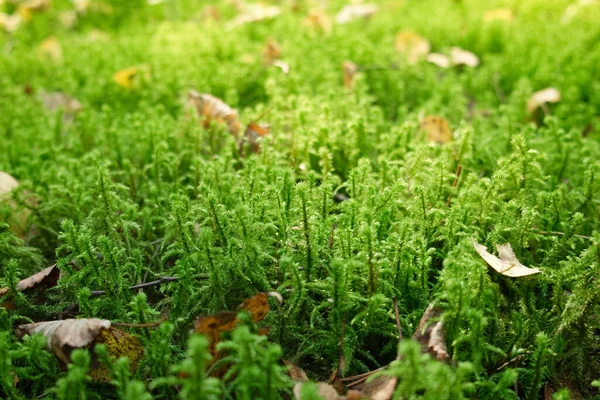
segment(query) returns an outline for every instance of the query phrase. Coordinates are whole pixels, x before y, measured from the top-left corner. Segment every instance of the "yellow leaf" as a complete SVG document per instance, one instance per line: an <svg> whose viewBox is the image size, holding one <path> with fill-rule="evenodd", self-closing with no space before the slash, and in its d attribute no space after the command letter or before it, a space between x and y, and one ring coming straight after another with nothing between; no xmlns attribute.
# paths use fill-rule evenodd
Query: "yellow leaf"
<svg viewBox="0 0 600 400"><path fill-rule="evenodd" d="M139 72L139 68L133 66L117 71L113 76L113 80L120 86L124 88L132 88L135 79Z"/></svg>
<svg viewBox="0 0 600 400"><path fill-rule="evenodd" d="M50 0L28 0L21 3L18 8L18 12L25 22L29 21L32 17L34 12L45 11L50 5Z"/></svg>
<svg viewBox="0 0 600 400"><path fill-rule="evenodd" d="M400 32L396 35L395 42L395 47L397 51L407 59L410 64L415 64L422 58L429 54L431 47L430 42L425 38L408 29Z"/></svg>
<svg viewBox="0 0 600 400"><path fill-rule="evenodd" d="M452 132L449 125L448 121L444 118L440 116L427 116L421 120L420 125L421 130L425 132L427 140L437 142L443 144L450 142L452 139Z"/></svg>
<svg viewBox="0 0 600 400"><path fill-rule="evenodd" d="M500 8L498 9L490 10L484 13L484 22L501 21L511 22L514 19L513 10L506 8Z"/></svg>
<svg viewBox="0 0 600 400"><path fill-rule="evenodd" d="M499 257L493 255L488 252L485 246L481 245L474 241L472 242L477 252L484 260L492 268L503 275L514 278L526 276L542 272L537 268L529 268L520 263L517 259L512 249L510 244L496 245L498 251Z"/></svg>
<svg viewBox="0 0 600 400"><path fill-rule="evenodd" d="M43 41L38 48L41 55L50 59L58 63L62 62L63 55L61 46L58 40L55 36L51 36Z"/></svg>
<svg viewBox="0 0 600 400"><path fill-rule="evenodd" d="M540 107L544 108L546 103L558 103L561 99L561 94L559 90L552 87L550 87L539 91L534 92L527 102L527 112L531 114Z"/></svg>
<svg viewBox="0 0 600 400"><path fill-rule="evenodd" d="M344 61L343 64L343 73L344 87L349 88L353 87L355 74L357 73L358 69L357 65L350 61Z"/></svg>

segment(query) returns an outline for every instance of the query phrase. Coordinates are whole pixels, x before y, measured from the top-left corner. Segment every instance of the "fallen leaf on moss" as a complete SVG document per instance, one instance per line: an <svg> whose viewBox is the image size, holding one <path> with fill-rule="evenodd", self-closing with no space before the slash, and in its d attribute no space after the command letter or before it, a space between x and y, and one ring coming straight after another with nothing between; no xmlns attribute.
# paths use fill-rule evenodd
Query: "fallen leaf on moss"
<svg viewBox="0 0 600 400"><path fill-rule="evenodd" d="M477 67L479 64L479 58L473 53L469 51L462 49L458 47L452 47L450 51L450 59L454 65L464 65L470 67Z"/></svg>
<svg viewBox="0 0 600 400"><path fill-rule="evenodd" d="M354 78L358 70L358 66L352 62L350 61L344 61L342 66L343 70L343 75L344 87L348 88L352 88L354 84Z"/></svg>
<svg viewBox="0 0 600 400"><path fill-rule="evenodd" d="M444 54L438 53L431 53L427 55L426 60L431 63L436 65L442 68L449 68L451 65L450 59Z"/></svg>
<svg viewBox="0 0 600 400"><path fill-rule="evenodd" d="M484 22L501 21L511 22L514 18L513 11L507 8L500 8L498 9L491 10L484 12Z"/></svg>
<svg viewBox="0 0 600 400"><path fill-rule="evenodd" d="M2 199L7 196L2 197L2 195L4 195L8 193L14 189L19 186L19 182L13 177L9 174L5 172L0 171L0 199Z"/></svg>
<svg viewBox="0 0 600 400"><path fill-rule="evenodd" d="M316 8L309 10L308 14L303 21L304 25L327 34L331 33L333 25L331 17L322 9Z"/></svg>
<svg viewBox="0 0 600 400"><path fill-rule="evenodd" d="M280 7L260 4L245 4L242 13L226 24L226 29L232 29L238 26L246 24L275 18L282 13Z"/></svg>
<svg viewBox="0 0 600 400"><path fill-rule="evenodd" d="M281 60L276 60L271 64L275 67L279 68L284 74L288 74L290 70L290 67L288 63Z"/></svg>
<svg viewBox="0 0 600 400"><path fill-rule="evenodd" d="M57 111L61 109L64 110L65 114L73 115L82 110L83 106L77 99L62 92L49 92L41 91L39 96L43 104L47 110L53 112Z"/></svg>
<svg viewBox="0 0 600 400"><path fill-rule="evenodd" d="M29 277L18 282L16 289L22 292L26 292L38 290L44 290L48 288L56 286L61 275L60 271L55 264ZM2 302L2 307L12 311L15 307L12 297L9 297L8 299ZM0 297L8 293L10 289L5 287L0 289Z"/></svg>
<svg viewBox="0 0 600 400"><path fill-rule="evenodd" d="M415 64L422 58L429 54L431 48L430 41L411 30L407 29L400 32L396 35L395 42L395 49L408 60L409 64Z"/></svg>
<svg viewBox="0 0 600 400"><path fill-rule="evenodd" d="M497 257L488 252L485 246L481 245L474 241L472 242L477 252L485 261L492 268L503 275L514 278L526 276L542 272L537 268L529 268L519 262L516 257L509 243L496 246L499 256Z"/></svg>
<svg viewBox="0 0 600 400"><path fill-rule="evenodd" d="M527 113L531 114L541 107L542 108L546 107L546 103L556 103L560 102L561 98L561 94L559 90L553 87L550 87L539 91L534 92L527 102Z"/></svg>
<svg viewBox="0 0 600 400"><path fill-rule="evenodd" d="M22 22L22 17L18 14L7 14L0 11L0 27L4 29L6 32L11 33L15 31L19 27Z"/></svg>
<svg viewBox="0 0 600 400"><path fill-rule="evenodd" d="M372 380L367 382L360 387L360 392L364 393L369 399L374 400L390 400L392 397L397 385L397 378L395 377L384 375L380 375Z"/></svg>
<svg viewBox="0 0 600 400"><path fill-rule="evenodd" d="M228 126L228 131L238 137L241 126L241 124L238 118L238 112L225 103L220 99L209 94L204 94L191 90L188 94L188 101L196 110L199 116L204 117L203 124L205 128L209 127L212 121L219 123L224 123Z"/></svg>
<svg viewBox="0 0 600 400"><path fill-rule="evenodd" d="M337 392L333 386L325 382L316 383L318 393L320 397L324 400L340 400L340 396ZM303 382L299 382L294 385L293 390L294 398L298 400L302 400L302 388L307 383Z"/></svg>
<svg viewBox="0 0 600 400"><path fill-rule="evenodd" d="M448 121L444 118L440 116L425 116L420 122L420 129L425 132L427 140L437 142L443 144L450 142L452 139L452 132L449 125Z"/></svg>
<svg viewBox="0 0 600 400"><path fill-rule="evenodd" d="M35 12L39 12L44 11L50 7L50 0L27 0L20 3L17 10L19 14L20 14L24 21L30 21L34 13Z"/></svg>
<svg viewBox="0 0 600 400"><path fill-rule="evenodd" d="M267 124L261 124L253 122L248 125L244 135L243 139L240 143L240 150L242 150L244 143L249 142L252 152L257 153L260 151L260 142L270 131L270 126Z"/></svg>
<svg viewBox="0 0 600 400"><path fill-rule="evenodd" d="M62 362L63 366L70 363L70 354L73 349L90 348L100 343L106 345L109 353L117 358L124 356L128 357L131 371L135 370L143 354L143 349L140 341L132 335L111 326L111 321L92 318L90 319L70 319L54 321L49 321L20 325L16 329L17 334L21 339L25 334L32 335L41 332L46 338L47 346L56 356ZM108 371L103 365L99 366L93 362L90 374L94 380L105 382L111 381Z"/></svg>
<svg viewBox="0 0 600 400"><path fill-rule="evenodd" d="M280 46L273 38L268 38L263 49L263 59L266 65L272 65L274 61L280 58L282 54Z"/></svg>
<svg viewBox="0 0 600 400"><path fill-rule="evenodd" d="M113 77L113 81L123 88L127 89L133 87L135 79L138 75L140 71L138 67L132 66L118 71L114 73Z"/></svg>
<svg viewBox="0 0 600 400"><path fill-rule="evenodd" d="M65 28L70 29L74 27L77 22L77 13L73 10L67 10L59 13L58 17L60 22Z"/></svg>
<svg viewBox="0 0 600 400"><path fill-rule="evenodd" d="M443 311L440 307L435 306L434 303L430 303L423 315L415 332L413 338L421 344L423 351L429 353L438 360L443 361L447 360L450 357L447 351L444 324L440 318Z"/></svg>
<svg viewBox="0 0 600 400"><path fill-rule="evenodd" d="M358 18L366 18L370 17L379 11L379 7L375 4L348 4L343 7L338 13L335 17L336 22L340 24L344 24Z"/></svg>
<svg viewBox="0 0 600 400"><path fill-rule="evenodd" d="M21 238L25 237L25 232L24 228L31 213L30 209L26 207L19 207L11 197L11 192L19 186L19 182L8 173L0 171L0 205L4 204L9 206L13 210L7 222L8 222L11 230L14 234ZM26 198L28 204L32 206L35 205L35 201L31 198Z"/></svg>
<svg viewBox="0 0 600 400"><path fill-rule="evenodd" d="M288 367L287 372L291 379L296 382L304 382L309 381L309 380L304 370L292 363L291 361L287 360L283 360L284 364Z"/></svg>
<svg viewBox="0 0 600 400"><path fill-rule="evenodd" d="M51 36L40 43L38 49L41 56L48 58L53 61L58 63L62 62L63 55L61 46L59 40L55 36Z"/></svg>

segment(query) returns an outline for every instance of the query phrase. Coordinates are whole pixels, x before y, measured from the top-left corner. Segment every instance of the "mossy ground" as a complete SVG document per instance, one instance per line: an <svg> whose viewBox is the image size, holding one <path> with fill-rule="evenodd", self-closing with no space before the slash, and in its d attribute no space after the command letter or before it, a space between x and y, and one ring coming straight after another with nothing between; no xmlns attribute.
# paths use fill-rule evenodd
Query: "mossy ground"
<svg viewBox="0 0 600 400"><path fill-rule="evenodd" d="M239 13L233 3L213 2L221 17L217 22L201 16L205 2L166 0L154 6L138 0L93 2L70 29L61 24L60 12L74 9L70 2L58 0L10 34L0 32L0 171L8 172L22 183L0 214L0 275L6 287L56 261L64 276L39 304L30 297L16 296L14 312L0 310L1 394L8 398L69 397L71 393L87 393L87 397L142 398L147 389L155 398L178 398L173 385L178 380L185 398L272 398L284 395L291 385L280 367L280 356L304 368L312 379L322 380L338 367L340 338L344 336L344 376L370 371L395 359L399 346L391 297L396 296L405 337L412 335L427 305L435 300L444 310L450 366L421 357L408 342L402 348L404 359L389 371L399 377L398 397L536 398L543 390L595 396L592 380L600 378L600 217L600 6L594 3L569 12L570 1L380 1L380 11L369 20L358 19L325 32L303 23L311 6L301 0L296 10L287 2L278 17L229 29L225 24ZM76 301L82 316L142 324L169 317L160 328L131 329L147 347L144 358L132 378L121 360L114 368L117 387L85 383L86 355L77 354L71 372L63 373L37 337L21 343L10 328L20 322L58 319ZM260 291L279 291L285 300L266 317L269 344L254 334L251 323L232 334L228 343L237 369L231 380L203 380L205 343L187 337L195 317L234 308L244 299ZM218 123L205 129L182 103L189 88L217 96L236 109L245 124L259 118L272 126L258 154L241 154L233 137ZM480 66L443 69L425 61L409 66L394 49L394 35L408 27L428 39L436 53L457 45L480 56ZM510 243L522 264L539 267L543 273L519 279L505 278L489 268L473 249L472 239L492 249L494 244ZM443 115L454 130L454 140L444 145L426 142L418 129L421 115ZM84 108L72 118L45 108L39 98L41 92L61 91L77 98ZM525 105L533 92L548 87L560 89L562 100L530 116ZM269 37L279 44L290 73L263 64L262 51ZM112 74L133 65L141 71L130 89L115 84ZM39 44L54 35L63 49L60 61L40 55ZM127 287L163 276L181 278L139 294ZM348 59L360 66L353 89L343 86L342 63ZM513 9L513 21L484 22L484 12L501 7ZM18 237L12 232L25 208L30 210ZM324 10L333 16L345 2L329 1ZM179 366L197 381L176 377L171 367ZM17 7L9 1L0 6L10 14ZM460 164L463 170L455 189L455 172ZM93 290L105 290L108 295L92 297Z"/></svg>

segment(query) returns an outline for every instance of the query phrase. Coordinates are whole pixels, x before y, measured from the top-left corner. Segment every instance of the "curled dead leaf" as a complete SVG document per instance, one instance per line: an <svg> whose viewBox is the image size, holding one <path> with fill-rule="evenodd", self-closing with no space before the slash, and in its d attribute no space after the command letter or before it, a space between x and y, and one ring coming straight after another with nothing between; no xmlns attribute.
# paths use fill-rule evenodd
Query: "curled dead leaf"
<svg viewBox="0 0 600 400"><path fill-rule="evenodd" d="M143 354L143 348L140 341L132 335L111 326L111 321L92 318L90 319L70 319L54 321L47 321L23 325L19 325L16 329L17 336L22 337L27 334L32 335L41 332L46 338L47 346L64 365L70 363L70 354L73 349L91 348L100 343L105 344L110 354L116 357L127 356L130 362L130 368L134 371ZM93 366L89 374L94 380L106 382L110 381L108 370L103 366Z"/></svg>
<svg viewBox="0 0 600 400"><path fill-rule="evenodd" d="M316 8L309 10L308 14L303 22L304 25L327 34L331 33L333 25L331 18L324 10Z"/></svg>
<svg viewBox="0 0 600 400"><path fill-rule="evenodd" d="M448 360L450 357L447 351L444 324L440 318L443 311L440 307L435 306L434 303L430 303L423 315L415 332L413 338L421 344L423 351L429 353L438 360L443 361Z"/></svg>
<svg viewBox="0 0 600 400"><path fill-rule="evenodd" d="M304 382L309 381L309 380L304 370L292 363L291 361L287 360L283 360L284 364L288 367L287 372L291 379L296 382Z"/></svg>
<svg viewBox="0 0 600 400"><path fill-rule="evenodd" d="M19 186L19 182L13 177L9 174L5 172L0 171L0 201L8 196L2 196L10 192L14 189Z"/></svg>
<svg viewBox="0 0 600 400"><path fill-rule="evenodd" d="M392 397L397 385L397 378L392 376L380 375L372 380L365 383L359 390L366 395L369 399L374 400L390 400Z"/></svg>
<svg viewBox="0 0 600 400"><path fill-rule="evenodd" d="M56 286L61 275L61 272L55 264L29 277L18 282L16 289L22 292L28 292L36 290L44 290L48 288ZM15 308L12 298L9 298L2 303L2 307L11 310ZM9 287L5 287L0 289L0 297L8 293Z"/></svg>
<svg viewBox="0 0 600 400"><path fill-rule="evenodd" d="M450 59L444 54L438 53L431 53L427 55L426 60L431 63L436 65L442 68L449 68L451 65Z"/></svg>
<svg viewBox="0 0 600 400"><path fill-rule="evenodd" d="M374 4L359 4L349 4L344 6L338 13L335 18L336 22L339 24L344 24L358 18L366 18L370 17L379 11L378 5Z"/></svg>
<svg viewBox="0 0 600 400"><path fill-rule="evenodd" d="M485 12L483 18L485 22L500 21L511 22L514 18L513 11L508 8L501 8L497 9L491 10Z"/></svg>
<svg viewBox="0 0 600 400"><path fill-rule="evenodd" d="M250 144L250 147L253 153L258 153L260 150L260 143L263 137L270 133L270 126L267 124L260 124L253 122L248 125L246 130L244 136L240 142L240 151L241 153L246 142Z"/></svg>
<svg viewBox="0 0 600 400"><path fill-rule="evenodd" d="M354 78L358 70L358 66L352 62L350 61L344 61L342 66L343 70L343 75L344 87L349 88L353 86L354 82Z"/></svg>
<svg viewBox="0 0 600 400"><path fill-rule="evenodd" d="M422 58L429 54L431 47L430 42L425 38L410 29L406 29L397 34L395 40L395 49L403 56L407 59L410 64L415 64Z"/></svg>
<svg viewBox="0 0 600 400"><path fill-rule="evenodd" d="M473 53L469 51L462 49L458 47L452 47L450 51L450 59L454 65L464 65L470 67L477 67L479 64L479 58Z"/></svg>
<svg viewBox="0 0 600 400"><path fill-rule="evenodd" d="M509 243L501 245L495 245L498 251L499 257L497 257L488 252L485 246L479 244L473 240L473 244L475 249L488 265L501 274L513 278L526 276L542 272L540 269L527 267L519 262Z"/></svg>
<svg viewBox="0 0 600 400"><path fill-rule="evenodd" d="M425 132L427 140L437 142L443 144L450 142L452 139L452 132L448 121L444 118L440 116L425 116L420 122L420 127L421 131Z"/></svg>
<svg viewBox="0 0 600 400"><path fill-rule="evenodd" d="M556 103L560 102L561 98L561 94L559 90L553 87L550 87L533 93L529 99L527 103L527 113L531 114L541 107L545 107L546 103Z"/></svg>
<svg viewBox="0 0 600 400"><path fill-rule="evenodd" d="M237 137L242 124L238 121L238 112L225 103L220 99L209 94L205 94L199 93L191 89L188 94L188 103L194 106L199 116L204 117L203 126L208 129L212 121L219 123L224 123L228 126L228 131Z"/></svg>

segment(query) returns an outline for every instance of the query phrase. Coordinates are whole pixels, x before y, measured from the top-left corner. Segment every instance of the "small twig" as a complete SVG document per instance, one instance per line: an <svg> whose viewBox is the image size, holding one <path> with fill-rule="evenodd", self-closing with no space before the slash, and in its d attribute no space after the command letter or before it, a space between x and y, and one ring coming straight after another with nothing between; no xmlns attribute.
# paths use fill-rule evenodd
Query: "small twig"
<svg viewBox="0 0 600 400"><path fill-rule="evenodd" d="M112 326L131 327L136 327L140 328L147 327L153 327L158 326L165 322L168 318L166 316L162 316L160 320L156 322L152 323L137 324L127 323L114 323L116 322L111 323Z"/></svg>
<svg viewBox="0 0 600 400"><path fill-rule="evenodd" d="M377 369L365 373L352 376L343 378L340 378L340 381L345 382L352 381L366 377L368 378L368 377L377 372L384 370L388 366L384 366Z"/></svg>
<svg viewBox="0 0 600 400"><path fill-rule="evenodd" d="M337 225L335 222L334 224L332 224L331 232L328 244L328 247L331 252L332 249L334 244L335 232Z"/></svg>
<svg viewBox="0 0 600 400"><path fill-rule="evenodd" d="M398 331L399 337L399 341L402 341L403 338L402 331L401 323L399 313L398 305L396 295L392 297L394 308L396 322L396 326Z"/></svg>
<svg viewBox="0 0 600 400"><path fill-rule="evenodd" d="M449 207L450 207L451 201L454 193L458 184L459 179L462 171L462 165L458 165L457 171L456 172L456 176L452 186L452 190L447 200L447 202L446 206Z"/></svg>
<svg viewBox="0 0 600 400"><path fill-rule="evenodd" d="M153 281L132 286L129 287L130 290L144 289L149 287L161 285L161 284L179 280L179 277L162 277L158 280ZM97 291L91 291L91 297L95 297L105 295L106 291L101 290Z"/></svg>
<svg viewBox="0 0 600 400"><path fill-rule="evenodd" d="M565 236L565 234L564 232L552 231L537 231L537 233L545 235L554 235ZM572 236L579 238L588 240L592 240L592 238L593 237L575 234Z"/></svg>

